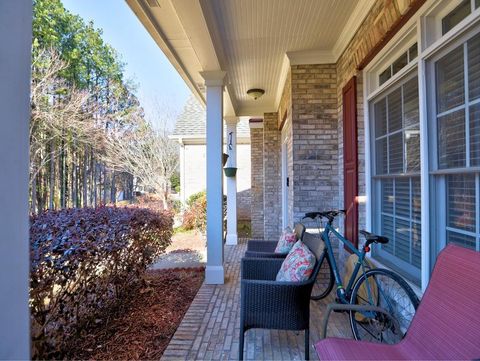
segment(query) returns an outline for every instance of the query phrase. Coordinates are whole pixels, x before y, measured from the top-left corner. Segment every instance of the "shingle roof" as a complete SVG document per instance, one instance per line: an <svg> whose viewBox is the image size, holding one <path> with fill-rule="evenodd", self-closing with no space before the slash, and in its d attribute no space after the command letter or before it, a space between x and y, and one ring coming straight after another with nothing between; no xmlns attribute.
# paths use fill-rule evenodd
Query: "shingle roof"
<svg viewBox="0 0 480 361"><path fill-rule="evenodd" d="M205 110L195 97L191 96L185 104L182 112L177 119L174 130L172 134L173 137L179 137L192 136L205 137L206 131L206 114ZM248 119L241 119L237 126L237 137L250 137L250 133Z"/></svg>

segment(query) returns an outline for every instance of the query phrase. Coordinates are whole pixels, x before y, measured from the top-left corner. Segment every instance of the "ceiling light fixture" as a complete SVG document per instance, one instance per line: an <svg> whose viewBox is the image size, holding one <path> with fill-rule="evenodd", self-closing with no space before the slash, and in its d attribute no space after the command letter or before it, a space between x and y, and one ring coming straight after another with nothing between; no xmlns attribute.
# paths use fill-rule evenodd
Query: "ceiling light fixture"
<svg viewBox="0 0 480 361"><path fill-rule="evenodd" d="M247 91L247 95L251 96L254 100L256 100L262 96L266 92L262 89L256 88L252 89L250 89Z"/></svg>

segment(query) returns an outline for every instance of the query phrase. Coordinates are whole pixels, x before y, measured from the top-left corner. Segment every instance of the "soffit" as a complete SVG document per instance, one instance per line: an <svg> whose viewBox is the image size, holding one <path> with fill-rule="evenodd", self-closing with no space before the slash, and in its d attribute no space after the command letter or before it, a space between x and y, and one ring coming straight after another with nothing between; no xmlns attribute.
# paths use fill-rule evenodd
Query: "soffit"
<svg viewBox="0 0 480 361"><path fill-rule="evenodd" d="M145 0L126 0L187 83L201 101L205 102L203 80L199 75L200 71L223 69L227 72L226 82L225 115L261 116L265 112L271 112L276 110L289 66L293 64L331 63L336 61L373 4L373 0L158 0L159 7L149 7ZM265 88L266 94L256 101L245 95L248 88Z"/></svg>

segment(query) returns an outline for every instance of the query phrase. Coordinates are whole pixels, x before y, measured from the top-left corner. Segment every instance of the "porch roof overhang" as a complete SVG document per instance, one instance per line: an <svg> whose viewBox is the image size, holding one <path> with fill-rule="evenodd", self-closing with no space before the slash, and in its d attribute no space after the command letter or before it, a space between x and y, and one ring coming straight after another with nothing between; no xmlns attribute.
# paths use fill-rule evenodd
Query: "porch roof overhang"
<svg viewBox="0 0 480 361"><path fill-rule="evenodd" d="M224 97L224 116L261 116L265 113L277 111L290 65L335 63L344 50L373 5L375 0L260 0L125 0L195 95L202 103L206 102L204 81L200 73L204 71L223 70L227 72ZM246 91L251 88L265 88L265 95L256 101L248 97Z"/></svg>

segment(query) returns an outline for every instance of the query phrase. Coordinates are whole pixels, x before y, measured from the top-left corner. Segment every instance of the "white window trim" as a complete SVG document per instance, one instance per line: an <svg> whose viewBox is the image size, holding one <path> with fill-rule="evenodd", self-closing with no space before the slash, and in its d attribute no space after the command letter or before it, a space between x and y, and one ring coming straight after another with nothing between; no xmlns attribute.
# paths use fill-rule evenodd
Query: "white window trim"
<svg viewBox="0 0 480 361"><path fill-rule="evenodd" d="M425 290L430 279L431 261L430 226L430 216L433 212L430 208L429 136L428 131L427 72L426 61L451 43L471 30L480 23L480 8L476 9L445 35L434 41L428 38L426 30L431 24L427 18L434 8L437 13L434 19L438 23L441 14L446 13L460 3L460 0L453 2L444 0L440 3L436 0L428 0L390 41L384 48L365 68L362 73L364 81L363 86L364 99L363 104L365 124L365 145L366 219L366 225L370 230L373 224L372 185L371 120L369 114L369 104L371 100L416 67L418 72L420 138L421 216L422 251L421 256L421 291ZM378 87L378 80L373 80L378 74L382 65L387 57L393 59L394 47L405 38L409 38L413 30L418 48L418 55L416 60L411 62L382 85Z"/></svg>

